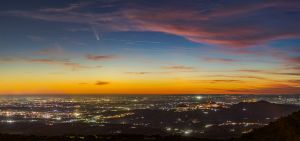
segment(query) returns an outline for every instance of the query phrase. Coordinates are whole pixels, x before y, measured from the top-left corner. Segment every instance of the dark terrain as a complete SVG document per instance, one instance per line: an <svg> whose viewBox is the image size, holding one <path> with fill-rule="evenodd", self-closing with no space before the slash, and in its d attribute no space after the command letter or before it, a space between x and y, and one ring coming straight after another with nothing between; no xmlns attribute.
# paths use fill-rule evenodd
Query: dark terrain
<svg viewBox="0 0 300 141"><path fill-rule="evenodd" d="M243 124L231 124L220 126L219 125L227 121L231 121L231 123L244 123L242 122L252 123L267 124L281 117L286 116L296 111L300 110L300 107L295 105L279 104L270 103L265 101L260 101L256 102L242 102L234 105L228 108L222 108L216 111L212 111L205 115L201 110L188 111L180 112L144 109L138 110L132 110L136 114L119 119L113 119L110 124L105 124L101 126L97 125L98 124L93 125L81 122L48 124L47 122L18 122L10 124L0 123L0 133L7 134L33 135L48 136L79 135L87 136L88 135L120 135L118 134L129 135L135 134L148 136L155 135L163 136L174 135L182 135L182 134L166 131L164 127L170 127L182 129L188 128L197 131L202 130L206 133L193 132L187 136L215 139L222 139L240 136L243 131L252 131L250 129L262 127L263 125L252 124L247 125ZM133 122L138 123L149 123L149 126L133 125ZM123 121L127 121L129 124L118 124ZM205 126L207 125L211 125L207 128ZM232 129L236 130L233 132L230 130ZM144 117L142 119L138 117ZM136 127L132 128L132 126Z"/></svg>
<svg viewBox="0 0 300 141"><path fill-rule="evenodd" d="M176 117L179 117L189 122L189 119L200 118L200 120L207 123L220 122L228 120L239 121L248 121L270 123L269 125L263 127L259 126L250 127L255 129L249 133L243 134L234 134L227 131L233 127L225 127L213 126L208 129L206 134L198 137L197 134L193 134L186 136L176 134L168 133L157 128L145 128L139 127L135 129L131 129L129 125L107 125L104 127L93 127L83 124L68 124L46 125L42 123L16 123L8 125L1 124L0 129L1 133L0 137L0 141L82 141L98 141L102 140L107 141L126 141L155 140L162 141L166 140L179 141L192 141L196 140L201 141L216 141L220 140L233 141L300 141L300 111L294 112L300 109L298 106L292 105L275 104L264 101L258 101L260 102L248 103L243 102L226 109L221 109L208 115L205 115L201 112L190 111L186 112L170 112L154 110L135 111L136 115L141 116L148 117L142 120L144 121L152 122L153 125L161 126L156 123L163 119L165 123L172 124ZM117 129L126 131L128 132L116 133L112 132ZM205 123L197 123L195 127L199 126ZM236 138L228 138L229 135ZM272 119L267 119L265 118L272 117ZM213 137L214 135L218 135L218 137Z"/></svg>
<svg viewBox="0 0 300 141"><path fill-rule="evenodd" d="M288 116L275 121L264 127L255 130L238 138L235 138L224 140L201 139L192 137L174 136L164 136L154 135L150 136L136 135L110 135L76 136L55 136L51 137L43 136L32 136L12 135L4 134L0 135L0 140L3 141L61 141L143 141L141 140L148 141L179 141L300 141L300 110Z"/></svg>
<svg viewBox="0 0 300 141"><path fill-rule="evenodd" d="M247 134L238 139L238 141L300 141L300 111L298 111L288 116L275 121L264 127L256 129L254 131Z"/></svg>

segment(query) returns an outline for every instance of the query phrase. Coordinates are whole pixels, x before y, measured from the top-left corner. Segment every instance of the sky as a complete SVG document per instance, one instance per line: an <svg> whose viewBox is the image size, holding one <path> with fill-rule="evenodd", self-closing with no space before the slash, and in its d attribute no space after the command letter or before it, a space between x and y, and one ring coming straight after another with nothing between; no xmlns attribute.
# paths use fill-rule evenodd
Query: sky
<svg viewBox="0 0 300 141"><path fill-rule="evenodd" d="M0 94L8 95L13 94L300 94L300 0L274 0L270 1L252 0L186 0L89 0L28 0L20 2L19 0L2 0L0 7Z"/></svg>

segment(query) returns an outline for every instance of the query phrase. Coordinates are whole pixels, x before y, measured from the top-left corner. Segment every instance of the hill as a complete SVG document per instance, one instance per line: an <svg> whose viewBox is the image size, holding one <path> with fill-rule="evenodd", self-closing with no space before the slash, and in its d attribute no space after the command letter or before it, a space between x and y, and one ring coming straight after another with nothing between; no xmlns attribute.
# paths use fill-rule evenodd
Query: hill
<svg viewBox="0 0 300 141"><path fill-rule="evenodd" d="M300 111L298 111L286 117L280 119L274 122L273 122L266 126L261 128L255 129L254 131L242 136L241 138L237 139L237 141L300 141Z"/></svg>

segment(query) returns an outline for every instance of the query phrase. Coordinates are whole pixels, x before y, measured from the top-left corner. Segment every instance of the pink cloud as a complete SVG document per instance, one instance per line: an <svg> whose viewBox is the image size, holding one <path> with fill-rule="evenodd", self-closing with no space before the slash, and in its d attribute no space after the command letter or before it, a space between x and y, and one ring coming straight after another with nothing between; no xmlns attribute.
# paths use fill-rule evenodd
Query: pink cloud
<svg viewBox="0 0 300 141"><path fill-rule="evenodd" d="M288 57L290 58L286 58L286 60L292 63L300 64L300 57Z"/></svg>

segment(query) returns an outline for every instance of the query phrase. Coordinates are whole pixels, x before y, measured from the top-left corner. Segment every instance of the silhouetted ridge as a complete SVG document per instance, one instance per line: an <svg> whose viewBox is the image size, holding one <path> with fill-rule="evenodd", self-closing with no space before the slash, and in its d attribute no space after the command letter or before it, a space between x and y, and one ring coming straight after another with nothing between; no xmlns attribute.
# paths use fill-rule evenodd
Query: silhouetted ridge
<svg viewBox="0 0 300 141"><path fill-rule="evenodd" d="M261 128L256 129L252 132L241 137L238 141L300 141L300 111L298 111L286 117L280 119L274 122L273 122L266 126Z"/></svg>
<svg viewBox="0 0 300 141"><path fill-rule="evenodd" d="M269 122L278 118L286 116L296 111L300 110L300 106L294 105L282 104L278 104L272 103L265 101L259 101L255 102L241 102L237 104L235 104L228 108L221 109L220 111L212 113L205 117L209 117L209 119L219 120L223 120L244 121L244 119L250 119L255 122L256 121L262 121Z"/></svg>

